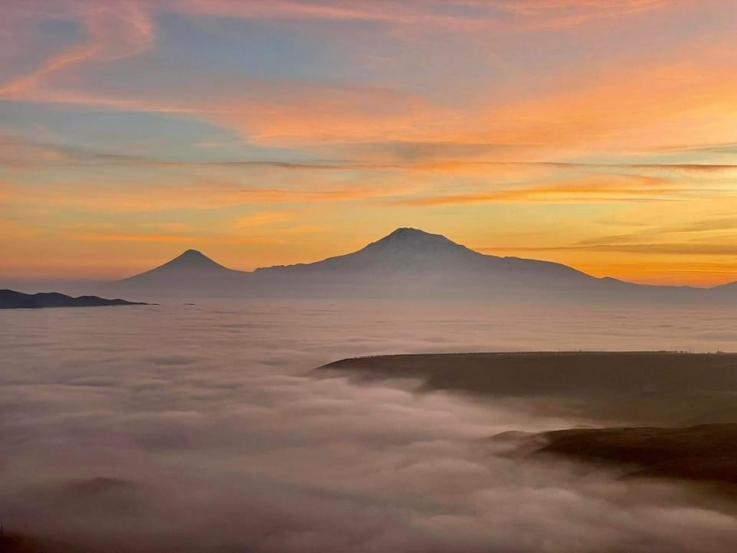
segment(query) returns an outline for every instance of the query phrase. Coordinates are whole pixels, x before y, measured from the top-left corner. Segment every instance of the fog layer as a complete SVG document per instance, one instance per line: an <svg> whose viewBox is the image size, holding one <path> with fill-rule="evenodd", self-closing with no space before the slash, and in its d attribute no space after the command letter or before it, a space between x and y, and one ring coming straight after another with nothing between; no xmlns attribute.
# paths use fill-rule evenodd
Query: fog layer
<svg viewBox="0 0 737 553"><path fill-rule="evenodd" d="M414 552L730 551L737 540L737 524L730 507L671 484L621 479L617 473L562 462L548 463L509 457L501 444L484 438L508 430L537 431L572 427L589 421L540 416L521 400L478 402L440 392L417 395L408 381L361 385L340 378L320 380L303 375L313 367L345 356L403 352L565 349L735 349L735 313L685 311L544 313L530 309L496 312L492 308L457 304L263 303L246 304L50 310L0 313L0 444L0 521L7 531L64 540L97 549L125 551Z"/></svg>

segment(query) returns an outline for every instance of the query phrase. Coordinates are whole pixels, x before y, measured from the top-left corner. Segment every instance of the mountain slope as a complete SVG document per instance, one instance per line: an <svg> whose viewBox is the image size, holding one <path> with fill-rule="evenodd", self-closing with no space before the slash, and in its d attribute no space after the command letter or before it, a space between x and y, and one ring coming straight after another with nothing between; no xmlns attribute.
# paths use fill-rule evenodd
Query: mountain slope
<svg viewBox="0 0 737 553"><path fill-rule="evenodd" d="M722 292L737 293L737 281L733 282L718 286L712 289L712 290Z"/></svg>

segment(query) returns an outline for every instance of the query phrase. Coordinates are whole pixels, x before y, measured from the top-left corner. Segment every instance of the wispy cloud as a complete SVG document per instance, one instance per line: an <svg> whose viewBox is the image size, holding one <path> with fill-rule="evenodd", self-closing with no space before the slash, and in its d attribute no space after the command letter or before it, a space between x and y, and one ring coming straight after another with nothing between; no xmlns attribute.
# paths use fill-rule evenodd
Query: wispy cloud
<svg viewBox="0 0 737 553"><path fill-rule="evenodd" d="M646 254L717 256L723 256L732 257L737 255L737 244L665 243L636 244L630 243L616 243L612 244L596 243L597 244L579 245L545 246L537 247L525 247L487 246L480 249L483 251L492 253L511 252L545 252L568 251L606 252Z"/></svg>
<svg viewBox="0 0 737 553"><path fill-rule="evenodd" d="M169 4L126 2L114 9L83 1L77 11L91 37L90 44L78 45L49 60L40 68L0 86L0 95L7 99L80 105L109 109L164 113L204 119L234 130L252 142L273 145L311 147L324 143L363 143L381 141L434 144L535 145L561 147L608 141L610 147L650 142L649 128L660 121L693 115L693 99L698 97L698 111L704 119L736 94L729 54L710 52L700 60L644 61L638 66L615 67L582 77L530 99L505 98L503 104L450 106L399 88L334 81L318 83L313 80L236 79L209 83L188 82L186 87L117 96L87 88L40 86L50 73L90 60L107 60L132 56L148 49L154 40L152 16L146 10L188 10L193 15L222 14L257 17L266 13L369 16L374 13L412 13L423 22L434 13L445 19L463 18L464 9L471 10L474 20L488 8L492 19L505 11L525 17L546 17L552 13L587 12L609 17L664 6L671 2L493 2L486 8L473 2L461 2L451 14L436 3L390 2L380 8L339 3L275 2L214 2L193 1ZM112 33L110 19L123 30ZM671 142L674 137L660 137Z"/></svg>
<svg viewBox="0 0 737 553"><path fill-rule="evenodd" d="M494 146L479 145L471 159L458 154L468 150L461 144L405 144L401 146L408 153L398 156L387 153L380 157L389 158L384 162L374 161L376 155L370 150L363 150L365 159L355 158L359 151L354 151L350 158L332 160L316 158L299 161L289 161L274 159L168 159L137 154L116 153L61 143L42 142L25 138L17 135L0 133L0 166L11 167L81 167L91 165L114 165L132 167L165 168L240 168L247 169L270 168L301 171L412 170L431 172L480 172L503 169L524 171L533 168L573 170L630 171L663 173L676 172L703 173L718 173L737 172L737 164L713 163L635 163L623 161L619 163L594 162L494 160L478 159L480 152L487 151ZM399 149L397 145L388 146Z"/></svg>
<svg viewBox="0 0 737 553"><path fill-rule="evenodd" d="M277 240L265 238L238 237L223 235L206 236L200 233L194 234L184 234L164 233L160 234L138 233L94 232L79 232L74 234L74 238L78 240L88 241L111 242L166 243L181 244L185 245L195 243L226 244L232 245L237 244L274 244Z"/></svg>
<svg viewBox="0 0 737 553"><path fill-rule="evenodd" d="M22 2L12 0L4 7L5 29L11 27L15 19L32 16L41 17L52 15L71 17L83 25L86 38L83 43L76 44L47 59L38 67L13 78L8 82L0 84L0 99L24 99L26 94L32 96L36 88L55 73L85 63L97 61L111 61L136 55L148 49L156 39L153 21L139 0L119 0L113 4L87 0L76 2L61 0L55 4L33 0ZM12 27L5 40L18 40L23 38L12 36Z"/></svg>
<svg viewBox="0 0 737 553"><path fill-rule="evenodd" d="M439 25L454 28L476 28L501 21L500 14L518 17L523 20L533 19L546 22L550 26L579 24L596 17L613 18L655 9L678 2L680 0L597 0L584 1L566 0L555 1L543 0L454 0L449 7L447 2L436 0L387 0L375 3L344 2L340 0L325 0L317 2L294 0L276 0L268 3L252 0L233 2L226 0L181 0L174 2L161 2L164 8L197 15L214 15L230 17L296 19L313 19L375 21L396 24L412 24Z"/></svg>
<svg viewBox="0 0 737 553"><path fill-rule="evenodd" d="M108 239L129 258L138 246L152 252L202 237L253 233L266 240L337 228L317 249L293 248L282 262L353 247L356 237L346 227L358 224L367 237L404 224L461 230L480 243L490 234L514 246L512 223L530 231L541 248L563 246L580 249L550 250L551 256L580 267L587 263L617 267L607 256L659 271L668 256L652 251L659 244L691 244L688 233L714 245L714 254L726 268L731 232L723 207L735 201L736 55L732 5L729 1L655 0L393 0L350 2L339 0L57 0L7 0L0 23L0 219L16 232L18 245L6 245L2 256L34 262L21 251L37 251L55 260L74 252L99 253ZM638 238L633 218L663 220L671 235L645 224ZM629 253L605 249L619 244L631 248ZM694 211L693 219L673 216L678 211ZM69 230L80 221L94 226ZM236 257L236 246L222 252ZM174 226L151 226L158 220Z"/></svg>
<svg viewBox="0 0 737 553"><path fill-rule="evenodd" d="M657 200L657 201L683 199L688 195L688 188L665 179L641 176L603 174L583 177L561 182L549 184L491 190L461 194L443 194L414 196L390 200L394 205L417 206L434 206L481 203L545 202L579 203L584 202L623 202Z"/></svg>

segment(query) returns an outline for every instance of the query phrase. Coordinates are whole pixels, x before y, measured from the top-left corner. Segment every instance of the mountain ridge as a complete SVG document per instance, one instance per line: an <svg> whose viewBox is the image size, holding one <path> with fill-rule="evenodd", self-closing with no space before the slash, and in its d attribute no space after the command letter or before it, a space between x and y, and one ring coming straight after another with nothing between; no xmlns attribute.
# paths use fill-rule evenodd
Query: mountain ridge
<svg viewBox="0 0 737 553"><path fill-rule="evenodd" d="M357 272L378 267L386 269L401 269L412 265L419 270L429 270L440 267L447 269L446 263L461 263L466 264L459 269L470 268L487 268L490 263L497 263L497 268L512 271L521 264L532 264L552 270L561 271L592 279L597 278L576 269L559 263L515 257L501 257L481 253L453 241L443 235L431 233L410 227L401 227L384 237L354 252L331 257L315 262L257 268L254 273L272 272L281 270L294 271L304 270L337 269Z"/></svg>
<svg viewBox="0 0 737 553"><path fill-rule="evenodd" d="M709 289L673 286L644 285L606 277L600 278L560 263L509 256L503 257L480 253L440 235L409 227L402 227L355 251L312 262L258 268L253 271L237 271L221 265L197 250L189 249L167 263L118 282L123 287L136 286L175 290L178 286L199 293L215 290L224 295L347 297L351 296L396 297L423 295L435 297L472 297L476 295L534 299L545 296L563 298L606 296L611 299L625 295L642 299L656 296L662 300L678 296L703 297Z"/></svg>

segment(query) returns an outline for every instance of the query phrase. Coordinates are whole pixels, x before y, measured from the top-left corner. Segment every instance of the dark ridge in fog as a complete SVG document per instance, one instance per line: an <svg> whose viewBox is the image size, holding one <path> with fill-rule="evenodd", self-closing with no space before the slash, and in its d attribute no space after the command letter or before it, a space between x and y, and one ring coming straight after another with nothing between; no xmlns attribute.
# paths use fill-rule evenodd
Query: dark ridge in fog
<svg viewBox="0 0 737 553"><path fill-rule="evenodd" d="M57 540L47 539L40 539L13 532L5 532L0 539L0 553L101 553L100 551Z"/></svg>
<svg viewBox="0 0 737 553"><path fill-rule="evenodd" d="M543 433L522 442L542 439L547 443L538 449L537 454L554 454L587 461L629 467L627 473L633 476L681 479L699 481L713 481L737 485L737 424L709 424L683 428L640 427L626 428L570 429ZM737 489L730 487L725 490L733 495Z"/></svg>
<svg viewBox="0 0 737 553"><path fill-rule="evenodd" d="M737 422L737 404L734 400L737 389L737 354L701 354L662 352L543 352L539 353L482 353L379 356L341 360L321 367L318 372L358 373L365 379L409 377L422 379L424 389L460 391L488 398L517 397L546 401L561 412L573 413L583 417L622 424L656 424L679 425L722 422Z"/></svg>
<svg viewBox="0 0 737 553"><path fill-rule="evenodd" d="M421 378L423 390L450 390L466 392L488 400L521 399L536 405L541 414L572 414L590 420L604 420L615 427L566 429L533 434L505 432L492 438L490 443L509 448L518 455L551 455L617 467L631 476L737 484L737 407L733 404L737 391L737 354L695 354L664 352L559 352L555 353L508 353L380 356L340 360L317 369L317 373L357 373L362 380L378 380L404 377ZM655 422L669 426L697 422L704 424L686 427L618 427L633 422L638 424ZM737 488L721 486L718 490L734 495ZM724 424L705 424L729 420Z"/></svg>

